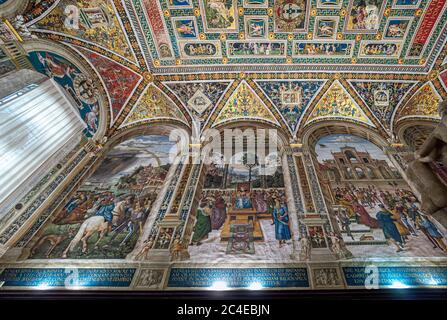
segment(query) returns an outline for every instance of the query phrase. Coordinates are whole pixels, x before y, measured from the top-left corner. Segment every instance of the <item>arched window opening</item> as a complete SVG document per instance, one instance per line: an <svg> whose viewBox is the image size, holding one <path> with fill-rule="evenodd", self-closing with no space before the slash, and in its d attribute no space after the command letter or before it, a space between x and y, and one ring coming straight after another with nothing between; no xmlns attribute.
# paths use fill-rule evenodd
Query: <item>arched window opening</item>
<svg viewBox="0 0 447 320"><path fill-rule="evenodd" d="M0 220L13 205L39 182L41 178L59 163L80 141L86 125L60 87L53 80L42 78L39 74L33 82L28 77L14 93L6 91L7 95L0 99L0 164ZM23 73L18 73L7 76L18 84L14 77L20 77ZM8 81L8 78L1 81Z"/></svg>

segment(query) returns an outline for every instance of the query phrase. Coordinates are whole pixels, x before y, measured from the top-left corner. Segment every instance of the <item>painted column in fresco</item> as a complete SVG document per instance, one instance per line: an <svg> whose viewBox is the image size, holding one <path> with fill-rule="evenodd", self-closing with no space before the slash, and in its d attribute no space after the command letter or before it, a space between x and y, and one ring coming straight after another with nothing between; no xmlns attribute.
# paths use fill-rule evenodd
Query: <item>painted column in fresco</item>
<svg viewBox="0 0 447 320"><path fill-rule="evenodd" d="M190 242L194 225L195 215L191 214L197 206L199 201L199 196L202 190L204 174L203 176L204 165L201 163L192 165L189 178L177 216L181 223L176 230L172 247L171 248L171 259L175 261L188 259L190 257L188 251L188 246Z"/></svg>
<svg viewBox="0 0 447 320"><path fill-rule="evenodd" d="M339 230L336 224L332 220L323 195L320 185L320 180L315 169L313 158L309 150L302 148L293 148L293 155L297 171L297 176L303 195L304 202L300 220L302 226L300 229L302 239L306 237L308 241L302 240L302 254L306 259L317 260L338 259L353 256L346 248Z"/></svg>
<svg viewBox="0 0 447 320"><path fill-rule="evenodd" d="M302 229L303 225L301 221L303 214L303 207L301 195L296 177L297 177L296 170L293 159L293 150L290 148L285 148L279 153L281 154L285 188L288 202L287 202L289 209L291 221L292 233L292 248L291 259L298 259L307 260L306 250L303 250L303 247L299 245L300 240L305 236L304 229Z"/></svg>
<svg viewBox="0 0 447 320"><path fill-rule="evenodd" d="M407 147L394 145L396 146L390 145L392 146L385 147L384 150L385 155L387 155L390 160L399 172L404 179L406 180L405 170L407 169L408 165L414 158L413 152Z"/></svg>
<svg viewBox="0 0 447 320"><path fill-rule="evenodd" d="M175 210L177 199L181 193L184 176L189 174L189 168L185 161L185 157L179 157L174 162L166 179L167 182L164 187L159 193L151 214L143 235L142 240L130 256L139 260L148 260L162 262L169 262L169 248L172 242L175 229L179 225L179 221L172 215L172 211Z"/></svg>

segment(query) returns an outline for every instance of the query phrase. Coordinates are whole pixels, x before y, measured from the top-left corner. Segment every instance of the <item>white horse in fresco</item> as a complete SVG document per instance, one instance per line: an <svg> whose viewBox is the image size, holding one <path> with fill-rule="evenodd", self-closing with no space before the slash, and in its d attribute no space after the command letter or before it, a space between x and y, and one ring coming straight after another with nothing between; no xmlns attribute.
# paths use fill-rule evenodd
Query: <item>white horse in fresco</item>
<svg viewBox="0 0 447 320"><path fill-rule="evenodd" d="M86 219L82 224L77 233L70 243L64 251L61 258L67 258L68 253L75 249L79 242L82 242L82 253L87 252L88 246L88 239L94 234L98 232L99 234L98 240L95 242L94 247L96 248L105 235L109 227L109 225L105 218L101 216L93 216ZM124 212L125 208L126 201L122 201L117 204L113 211L112 225L115 225Z"/></svg>

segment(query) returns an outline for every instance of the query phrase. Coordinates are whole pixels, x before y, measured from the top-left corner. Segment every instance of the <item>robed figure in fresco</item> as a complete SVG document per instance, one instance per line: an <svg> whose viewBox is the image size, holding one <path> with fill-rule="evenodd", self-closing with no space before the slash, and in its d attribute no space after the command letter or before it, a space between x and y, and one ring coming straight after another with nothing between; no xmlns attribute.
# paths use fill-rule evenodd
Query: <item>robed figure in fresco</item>
<svg viewBox="0 0 447 320"><path fill-rule="evenodd" d="M286 243L286 241L291 239L291 234L289 226L289 221L288 210L286 205L280 203L280 200L276 198L275 201L275 205L273 211L274 220L275 226L275 238L279 241L280 247Z"/></svg>
<svg viewBox="0 0 447 320"><path fill-rule="evenodd" d="M422 231L427 237L434 245L434 248L438 248L445 252L447 252L447 247L444 241L444 237L443 235L438 229L435 225L428 217L424 215L420 215L417 220L417 223Z"/></svg>
<svg viewBox="0 0 447 320"><path fill-rule="evenodd" d="M215 230L219 230L223 225L227 217L226 208L226 204L224 199L220 193L218 194L217 194L215 198L213 212L211 218L212 229Z"/></svg>
<svg viewBox="0 0 447 320"><path fill-rule="evenodd" d="M358 218L357 219L359 223L367 226L371 228L378 228L379 224L377 220L370 216L368 212L366 210L363 205L362 205L356 200L355 199L351 207L355 210L354 211Z"/></svg>
<svg viewBox="0 0 447 320"><path fill-rule="evenodd" d="M399 231L394 222L396 221L393 218L392 213L387 210L383 204L378 204L381 209L377 214L376 217L379 223L380 228L382 228L385 238L393 243L397 248L397 252L403 251L403 240L401 235Z"/></svg>
<svg viewBox="0 0 447 320"><path fill-rule="evenodd" d="M252 208L252 204L251 199L248 192L242 191L240 191L237 196L235 204L235 208L238 209L250 209Z"/></svg>
<svg viewBox="0 0 447 320"><path fill-rule="evenodd" d="M201 244L201 240L205 239L212 230L211 219L212 209L208 205L206 201L203 201L199 206L197 210L196 223L194 229L194 233L192 239L192 244L199 245Z"/></svg>

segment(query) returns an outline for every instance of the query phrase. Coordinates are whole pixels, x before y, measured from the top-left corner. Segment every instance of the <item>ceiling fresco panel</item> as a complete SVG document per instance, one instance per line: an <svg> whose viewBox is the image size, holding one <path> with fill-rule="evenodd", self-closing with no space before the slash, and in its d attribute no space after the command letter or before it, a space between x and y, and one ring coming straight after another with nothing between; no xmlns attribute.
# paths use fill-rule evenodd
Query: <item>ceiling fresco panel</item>
<svg viewBox="0 0 447 320"><path fill-rule="evenodd" d="M255 120L261 120L277 124L278 122L270 110L265 105L260 98L247 83L246 81L242 81L234 92L218 115L213 125L217 125L226 122L237 120L241 121L250 119Z"/></svg>
<svg viewBox="0 0 447 320"><path fill-rule="evenodd" d="M441 47L436 45L437 38L447 35L442 23L446 18L445 1L405 1L353 0L346 2L335 0L278 0L274 1L258 0L215 0L197 1L189 0L179 1L133 0L124 2L136 12L138 17L133 17L133 24L142 26L144 33L140 34L140 42L147 42L153 61L153 71L163 73L181 70L187 72L229 70L235 66L248 70L272 70L280 67L286 70L320 70L390 72L393 67L401 70L423 72L432 65Z"/></svg>
<svg viewBox="0 0 447 320"><path fill-rule="evenodd" d="M162 15L159 2L156 0L142 0L152 32L152 34L158 54L161 59L173 58L173 55L169 38L169 34L167 32L165 22Z"/></svg>
<svg viewBox="0 0 447 320"><path fill-rule="evenodd" d="M359 122L374 126L363 110L357 104L342 85L341 85L339 81L335 81L319 101L312 111L310 116L307 120L306 124L323 119L339 119L341 120L346 119L355 122Z"/></svg>
<svg viewBox="0 0 447 320"><path fill-rule="evenodd" d="M99 99L99 92L93 80L88 75L83 73L75 64L61 56L51 52L37 51L29 53L29 59L35 69L39 72L55 80L66 92L68 96L72 99L74 104L77 108L80 116L87 126L83 133L88 137L92 137L98 129L100 120Z"/></svg>
<svg viewBox="0 0 447 320"><path fill-rule="evenodd" d="M397 82L350 80L349 82L361 98L381 123L387 128L391 128L391 120L395 110L400 104L407 94L415 84L415 82Z"/></svg>
<svg viewBox="0 0 447 320"><path fill-rule="evenodd" d="M396 116L396 122L404 118L413 117L425 117L439 119L438 106L441 101L441 98L431 82L428 82L418 90L398 113Z"/></svg>
<svg viewBox="0 0 447 320"><path fill-rule="evenodd" d="M164 83L177 97L182 103L184 107L189 109L192 113L197 115L202 123L207 120L214 107L221 101L222 97L232 83L229 81L224 81L214 82L203 81L199 82L180 82Z"/></svg>
<svg viewBox="0 0 447 320"><path fill-rule="evenodd" d="M324 80L319 81L313 80L298 80L292 81L281 80L275 81L263 80L255 81L264 93L280 112L288 125L292 132L295 132L305 111L320 91L326 81Z"/></svg>
<svg viewBox="0 0 447 320"><path fill-rule="evenodd" d="M376 33L380 27L380 23L386 3L386 1L380 0L371 0L367 1L361 0L350 0L347 18L345 21L346 25L345 28L346 32L353 33Z"/></svg>
<svg viewBox="0 0 447 320"><path fill-rule="evenodd" d="M119 115L138 85L142 80L141 76L119 64L111 60L93 52L77 47L76 49L80 51L85 58L92 64L101 77L109 95L110 100L112 125L113 123Z"/></svg>
<svg viewBox="0 0 447 320"><path fill-rule="evenodd" d="M131 61L135 62L135 58L130 44L123 29L116 10L112 1L108 0L64 0L59 3L51 12L37 23L34 27L47 32L55 32L59 33L98 45L119 55ZM68 20L66 12L68 5L71 11L75 20ZM72 23L66 22L71 21Z"/></svg>
<svg viewBox="0 0 447 320"><path fill-rule="evenodd" d="M131 111L124 122L121 127L152 120L163 119L175 119L187 123L187 122L183 114L175 104L158 88L154 85L150 84Z"/></svg>
<svg viewBox="0 0 447 320"><path fill-rule="evenodd" d="M412 57L419 57L422 53L425 46L429 40L430 36L432 36L433 29L439 19L440 19L442 11L446 9L445 8L446 0L431 0L431 1L426 10L416 33L413 38L411 46L409 49L408 55Z"/></svg>

